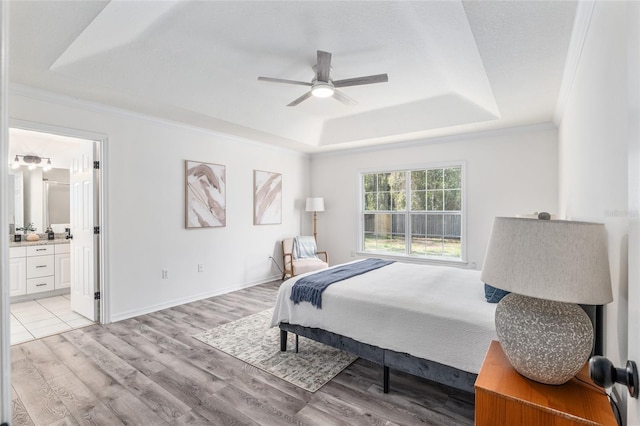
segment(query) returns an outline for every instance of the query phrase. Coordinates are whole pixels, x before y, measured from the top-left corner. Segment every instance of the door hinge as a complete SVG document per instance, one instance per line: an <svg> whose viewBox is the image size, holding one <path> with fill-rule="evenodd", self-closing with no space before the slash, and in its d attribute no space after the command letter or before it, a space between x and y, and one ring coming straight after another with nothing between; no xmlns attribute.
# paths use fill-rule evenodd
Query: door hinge
<svg viewBox="0 0 640 426"><path fill-rule="evenodd" d="M95 292L94 295L94 300L100 300L100 297L101 295L99 291L97 292Z"/></svg>
<svg viewBox="0 0 640 426"><path fill-rule="evenodd" d="M94 235L100 234L100 226L94 226L94 232L93 230Z"/></svg>
<svg viewBox="0 0 640 426"><path fill-rule="evenodd" d="M100 163L99 161L94 161L93 164L93 168L95 169L99 169Z"/></svg>

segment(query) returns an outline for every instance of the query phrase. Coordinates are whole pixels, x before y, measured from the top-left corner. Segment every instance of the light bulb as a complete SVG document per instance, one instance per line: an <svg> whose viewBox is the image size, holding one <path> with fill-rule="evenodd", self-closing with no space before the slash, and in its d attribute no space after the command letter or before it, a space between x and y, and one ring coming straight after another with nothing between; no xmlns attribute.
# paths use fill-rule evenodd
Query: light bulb
<svg viewBox="0 0 640 426"><path fill-rule="evenodd" d="M316 83L311 90L313 96L321 98L331 97L334 93L334 89L332 85L328 83L324 83L320 82L321 83Z"/></svg>

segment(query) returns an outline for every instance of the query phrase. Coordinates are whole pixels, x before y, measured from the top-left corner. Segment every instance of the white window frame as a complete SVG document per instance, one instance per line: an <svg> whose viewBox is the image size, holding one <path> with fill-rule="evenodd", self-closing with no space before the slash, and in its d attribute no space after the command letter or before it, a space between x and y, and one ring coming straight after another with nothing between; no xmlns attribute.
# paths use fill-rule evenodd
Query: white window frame
<svg viewBox="0 0 640 426"><path fill-rule="evenodd" d="M372 256L391 259L414 263L447 264L453 264L458 266L467 264L467 204L466 165L466 161L456 161L452 162L440 162L398 167L374 168L360 169L357 174L358 188L357 194L358 214L357 245L358 249L356 255L370 257ZM364 250L364 229L365 225L364 220L364 175L374 173L408 172L418 170L444 168L461 167L461 187L462 191L461 202L461 253L460 258L455 258L442 256L424 255L411 255L407 249L404 254L400 253L376 252ZM410 233L410 219L406 224L406 232ZM407 209L410 205L410 194L407 194ZM406 191L410 191L409 184ZM410 241L406 240L408 245Z"/></svg>

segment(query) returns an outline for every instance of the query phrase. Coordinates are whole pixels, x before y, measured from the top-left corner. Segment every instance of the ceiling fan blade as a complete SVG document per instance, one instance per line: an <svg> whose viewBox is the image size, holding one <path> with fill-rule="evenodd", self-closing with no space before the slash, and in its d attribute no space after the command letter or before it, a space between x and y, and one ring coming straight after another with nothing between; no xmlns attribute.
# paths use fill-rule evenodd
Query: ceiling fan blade
<svg viewBox="0 0 640 426"><path fill-rule="evenodd" d="M341 92L337 90L334 90L333 97L337 100L341 102L346 105L356 105L357 101Z"/></svg>
<svg viewBox="0 0 640 426"><path fill-rule="evenodd" d="M312 96L312 95L311 90L293 101L286 106L295 106L299 104L303 101L307 99Z"/></svg>
<svg viewBox="0 0 640 426"><path fill-rule="evenodd" d="M331 53L318 50L317 53L317 81L328 82L330 77Z"/></svg>
<svg viewBox="0 0 640 426"><path fill-rule="evenodd" d="M307 82L291 80L276 78L267 77L263 77L259 76L257 80L263 81L279 83L283 83L290 84L308 86L312 86L312 82Z"/></svg>
<svg viewBox="0 0 640 426"><path fill-rule="evenodd" d="M385 72L385 74L381 74L354 78L339 80L333 82L334 87L346 87L350 86L363 85L377 83L388 82L388 76Z"/></svg>

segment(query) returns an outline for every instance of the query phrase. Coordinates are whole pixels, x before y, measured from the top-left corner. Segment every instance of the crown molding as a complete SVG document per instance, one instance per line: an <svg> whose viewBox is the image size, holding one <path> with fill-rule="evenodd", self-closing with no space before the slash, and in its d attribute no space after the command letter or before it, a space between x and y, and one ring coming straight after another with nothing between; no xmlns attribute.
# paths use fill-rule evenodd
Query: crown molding
<svg viewBox="0 0 640 426"><path fill-rule="evenodd" d="M561 122L567 100L571 91L573 83L581 58L583 49L590 25L596 0L583 0L578 2L576 12L572 33L569 45L561 84L552 121L558 126Z"/></svg>
<svg viewBox="0 0 640 426"><path fill-rule="evenodd" d="M312 154L312 158L339 156L347 154L362 153L389 150L402 149L435 144L447 143L512 134L530 133L531 132L552 130L556 131L558 127L552 122L544 122L535 124L527 125L506 127L497 129L474 131L450 135L433 137L393 143L394 142L370 146L322 152Z"/></svg>
<svg viewBox="0 0 640 426"><path fill-rule="evenodd" d="M77 108L100 114L104 114L121 117L129 119L134 119L204 134L208 136L214 136L226 139L231 142L235 141L276 151L303 158L309 158L310 154L288 148L282 147L251 139L207 128L191 125L178 121L162 118L155 116L82 99L72 97L16 83L11 83L9 89L9 96L19 96L60 105L72 108Z"/></svg>

